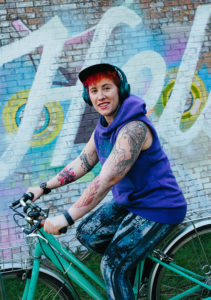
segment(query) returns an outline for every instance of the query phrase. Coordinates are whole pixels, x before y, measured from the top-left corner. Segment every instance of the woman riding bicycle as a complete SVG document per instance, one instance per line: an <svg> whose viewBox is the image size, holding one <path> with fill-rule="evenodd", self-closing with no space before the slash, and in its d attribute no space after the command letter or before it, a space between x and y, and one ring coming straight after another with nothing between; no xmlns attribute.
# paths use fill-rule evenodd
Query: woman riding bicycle
<svg viewBox="0 0 211 300"><path fill-rule="evenodd" d="M184 219L186 212L186 202L173 174L168 159L161 146L155 129L146 115L146 109L144 101L136 96L130 94L130 87L122 70L115 66L108 64L97 64L82 70L79 75L84 88L83 97L86 103L93 106L100 115L97 125L90 139L79 156L53 178L37 187L32 187L27 190L34 194L34 200L54 189L76 180L88 172L100 161L102 168L98 176L94 178L77 201L66 211L62 214L54 217L47 218L44 227L45 231L52 234L59 234L59 230L63 227L71 225L95 208L112 189L113 200L105 203L86 217L77 228L77 236L81 243L89 249L102 254L101 270L106 284L109 299L134 299L130 276L131 271L137 262L145 258L150 251L179 223Z"/></svg>

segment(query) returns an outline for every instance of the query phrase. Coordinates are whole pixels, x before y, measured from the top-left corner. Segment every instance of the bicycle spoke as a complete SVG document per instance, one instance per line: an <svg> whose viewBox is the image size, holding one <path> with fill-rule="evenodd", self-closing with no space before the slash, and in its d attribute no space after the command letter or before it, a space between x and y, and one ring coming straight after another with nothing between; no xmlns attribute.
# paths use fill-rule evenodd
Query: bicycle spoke
<svg viewBox="0 0 211 300"><path fill-rule="evenodd" d="M56 280L52 277L48 275L40 275L37 284L34 298L37 300L72 300L74 299L70 291L67 291L67 288L60 282ZM6 299L11 300L22 300L23 293L25 285L25 281L21 280L21 279L18 275L18 271L14 271L11 273L7 273L3 274L3 278L5 283Z"/></svg>

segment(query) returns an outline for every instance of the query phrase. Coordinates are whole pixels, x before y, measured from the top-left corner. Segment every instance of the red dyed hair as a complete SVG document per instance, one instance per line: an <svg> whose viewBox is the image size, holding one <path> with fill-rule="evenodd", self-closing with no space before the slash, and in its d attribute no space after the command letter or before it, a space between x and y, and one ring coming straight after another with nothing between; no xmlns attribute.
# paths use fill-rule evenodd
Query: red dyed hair
<svg viewBox="0 0 211 300"><path fill-rule="evenodd" d="M83 84L88 90L89 85L90 85L99 81L104 78L107 78L113 81L115 85L119 88L120 86L120 79L118 73L115 71L101 71L103 72L98 72L91 75L83 82Z"/></svg>

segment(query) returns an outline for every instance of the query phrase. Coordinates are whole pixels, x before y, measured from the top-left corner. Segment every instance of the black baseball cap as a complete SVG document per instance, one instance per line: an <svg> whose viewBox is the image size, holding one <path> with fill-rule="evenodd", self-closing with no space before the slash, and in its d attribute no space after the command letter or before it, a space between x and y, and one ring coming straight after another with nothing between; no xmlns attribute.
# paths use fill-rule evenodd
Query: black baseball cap
<svg viewBox="0 0 211 300"><path fill-rule="evenodd" d="M90 75L95 74L99 72L108 71L117 71L115 67L112 65L104 63L99 63L101 64L96 64L88 67L83 70L79 73L79 78L82 83L85 82Z"/></svg>

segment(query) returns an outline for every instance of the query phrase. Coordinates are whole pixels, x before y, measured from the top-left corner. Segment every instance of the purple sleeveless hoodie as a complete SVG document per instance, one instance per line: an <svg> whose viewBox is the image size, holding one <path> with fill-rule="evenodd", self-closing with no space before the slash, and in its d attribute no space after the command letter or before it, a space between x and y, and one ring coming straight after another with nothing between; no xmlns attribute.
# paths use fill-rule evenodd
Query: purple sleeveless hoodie
<svg viewBox="0 0 211 300"><path fill-rule="evenodd" d="M185 216L187 207L185 199L182 192L179 187L173 174L167 157L162 148L155 130L150 121L146 116L146 106L144 101L136 96L130 95L122 104L112 123L107 127L102 125L100 118L95 130L94 138L99 159L102 165L110 154L119 132L122 127L129 122L136 120L142 121L148 125L153 134L153 142L150 148L141 152L135 163L125 177L117 184L112 189L114 201L122 205L131 212L141 216L147 219L161 223L176 224L181 222Z"/></svg>

